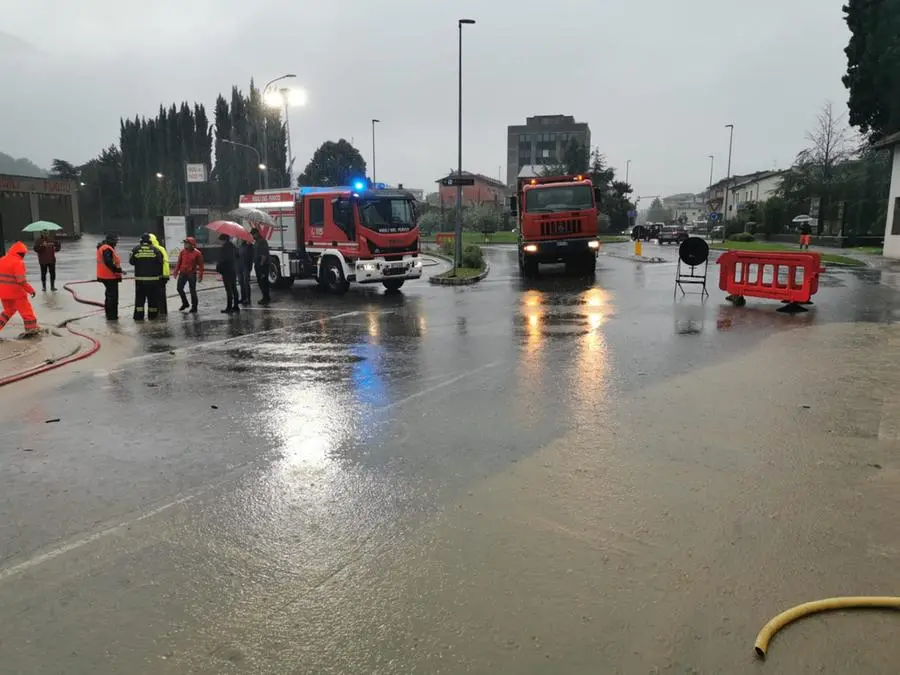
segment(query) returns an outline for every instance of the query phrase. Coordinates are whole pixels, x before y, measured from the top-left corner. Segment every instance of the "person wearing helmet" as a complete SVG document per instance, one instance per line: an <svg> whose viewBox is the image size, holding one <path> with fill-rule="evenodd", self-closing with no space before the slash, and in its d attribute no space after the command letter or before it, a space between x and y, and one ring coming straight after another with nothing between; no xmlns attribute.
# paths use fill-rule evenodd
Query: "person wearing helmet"
<svg viewBox="0 0 900 675"><path fill-rule="evenodd" d="M167 289L166 287L170 277L170 265L167 251L159 242L155 234L149 233L150 241L154 248L158 250L162 256L162 274L159 281L158 297L159 311L159 316L166 316L168 312L167 295Z"/></svg>
<svg viewBox="0 0 900 675"><path fill-rule="evenodd" d="M25 257L29 249L21 242L17 242L10 247L7 254L0 259L0 302L2 306L0 313L0 331L17 312L21 315L24 322L26 334L30 335L39 332L37 321L28 296L35 297L35 292L33 288L28 282L26 276Z"/></svg>
<svg viewBox="0 0 900 675"><path fill-rule="evenodd" d="M143 321L145 317L145 303L148 318L155 319L159 316L158 298L160 285L159 280L162 273L163 265L162 256L159 251L152 245L149 234L145 233L141 237L139 245L132 250L129 261L134 267L135 295L135 302L133 318L137 321Z"/></svg>

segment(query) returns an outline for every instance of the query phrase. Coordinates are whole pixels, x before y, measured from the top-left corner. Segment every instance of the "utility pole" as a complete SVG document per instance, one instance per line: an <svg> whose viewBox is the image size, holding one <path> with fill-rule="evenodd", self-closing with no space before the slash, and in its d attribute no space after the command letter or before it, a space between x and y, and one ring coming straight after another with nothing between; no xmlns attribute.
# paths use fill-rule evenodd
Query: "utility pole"
<svg viewBox="0 0 900 675"><path fill-rule="evenodd" d="M625 183L629 185L630 165L632 160L628 159L626 163L626 172Z"/></svg>
<svg viewBox="0 0 900 675"><path fill-rule="evenodd" d="M269 189L268 156L268 142L267 125L268 121L266 112L264 114L262 129L263 133L263 152L260 164L265 165L263 176L265 188ZM267 110L268 106L266 99L266 95L270 87L275 83L284 79L296 78L296 74L289 73L270 80L263 88L261 94L262 98L263 110ZM287 138L288 144L290 144L290 135L288 131ZM288 182L290 182L290 176L288 176Z"/></svg>
<svg viewBox="0 0 900 675"><path fill-rule="evenodd" d="M728 213L727 209L728 205L728 195L731 185L731 171L732 151L734 127L734 124L728 124L724 126L730 129L729 146L726 182L723 209L723 224L727 222L728 218ZM727 227L723 229L727 230Z"/></svg>
<svg viewBox="0 0 900 675"><path fill-rule="evenodd" d="M463 90L462 51L462 37L463 25L471 25L476 23L471 19L458 19L458 26L458 142L458 164L456 194L456 213L454 259L454 269L461 267L462 249L462 186L460 182L462 175L462 94Z"/></svg>
<svg viewBox="0 0 900 675"><path fill-rule="evenodd" d="M380 123L380 119L374 119L374 117L371 121L372 129L372 182L375 183L376 181L376 159L375 161L376 153L375 128L376 123Z"/></svg>

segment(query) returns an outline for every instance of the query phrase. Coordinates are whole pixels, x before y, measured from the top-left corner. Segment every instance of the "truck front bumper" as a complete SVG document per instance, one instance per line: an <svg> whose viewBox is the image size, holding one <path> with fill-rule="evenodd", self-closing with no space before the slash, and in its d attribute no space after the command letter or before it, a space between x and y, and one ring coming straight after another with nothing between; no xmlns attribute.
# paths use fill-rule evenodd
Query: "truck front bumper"
<svg viewBox="0 0 900 675"><path fill-rule="evenodd" d="M530 242L524 241L519 246L525 260L531 260L541 263L565 262L574 258L581 258L597 254L599 247L599 240L593 237L587 238L532 241Z"/></svg>
<svg viewBox="0 0 900 675"><path fill-rule="evenodd" d="M379 283L391 279L416 279L422 277L422 267L421 258L416 255L405 255L401 258L390 259L376 258L371 260L359 261L355 262L355 274L357 283Z"/></svg>

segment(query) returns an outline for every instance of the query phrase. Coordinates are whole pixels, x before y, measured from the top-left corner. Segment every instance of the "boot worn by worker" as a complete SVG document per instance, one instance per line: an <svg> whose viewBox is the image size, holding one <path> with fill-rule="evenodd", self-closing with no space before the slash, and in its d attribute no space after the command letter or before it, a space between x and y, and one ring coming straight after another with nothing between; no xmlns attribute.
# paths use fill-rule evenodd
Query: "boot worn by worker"
<svg viewBox="0 0 900 675"><path fill-rule="evenodd" d="M179 311L183 311L189 308L189 304L187 303L181 303L183 304L179 307Z"/></svg>

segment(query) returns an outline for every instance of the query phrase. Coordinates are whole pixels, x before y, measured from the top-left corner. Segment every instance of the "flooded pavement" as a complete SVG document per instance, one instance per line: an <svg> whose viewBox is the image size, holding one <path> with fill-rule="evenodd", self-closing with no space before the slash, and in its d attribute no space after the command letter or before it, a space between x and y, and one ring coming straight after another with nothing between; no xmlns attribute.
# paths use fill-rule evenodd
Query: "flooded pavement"
<svg viewBox="0 0 900 675"><path fill-rule="evenodd" d="M895 283L888 271L835 269L822 278L814 311L793 317L776 313L777 303L750 302L744 309L725 304L711 266L711 299L673 298L675 263L645 264L603 256L595 280L571 280L550 272L532 283L519 280L512 249L491 246L486 252L493 269L484 283L445 289L414 282L393 296L378 288L356 288L336 299L300 282L269 309L222 317L220 290L205 293L199 318L172 313L165 324L121 324L134 346L125 357L90 360L52 386L2 391L3 442L0 451L0 656L6 672L25 673L704 673L893 672L900 661L896 614L834 614L799 623L775 637L765 666L754 661L752 646L758 629L773 615L797 603L834 595L898 593L900 444ZM652 252L674 260L675 248Z"/></svg>

